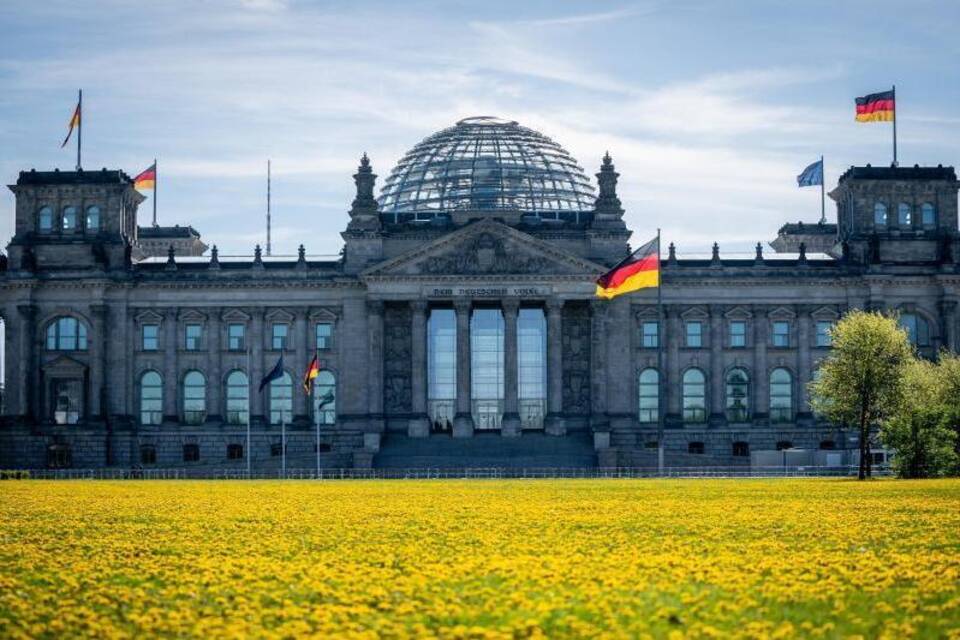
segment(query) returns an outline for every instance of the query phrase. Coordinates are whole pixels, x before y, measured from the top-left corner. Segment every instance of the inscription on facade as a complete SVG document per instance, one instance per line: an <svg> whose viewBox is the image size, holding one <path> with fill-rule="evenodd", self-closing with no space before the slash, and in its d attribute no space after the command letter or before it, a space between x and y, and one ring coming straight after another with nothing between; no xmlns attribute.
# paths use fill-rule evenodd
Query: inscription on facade
<svg viewBox="0 0 960 640"><path fill-rule="evenodd" d="M537 297L546 297L552 295L553 291L551 287L512 286L514 287L427 287L423 289L424 296L436 298L455 298L466 297L470 298L501 297L520 297L524 298Z"/></svg>

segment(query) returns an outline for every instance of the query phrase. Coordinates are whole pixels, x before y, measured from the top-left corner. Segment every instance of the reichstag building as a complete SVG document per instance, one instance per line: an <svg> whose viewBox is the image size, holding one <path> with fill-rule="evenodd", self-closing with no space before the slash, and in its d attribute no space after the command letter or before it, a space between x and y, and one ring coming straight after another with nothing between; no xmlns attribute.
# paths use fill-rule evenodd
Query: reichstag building
<svg viewBox="0 0 960 640"><path fill-rule="evenodd" d="M828 193L836 205L837 224L786 224L772 246L794 253L757 250L754 258L725 259L715 244L712 258L688 259L663 246L661 308L654 288L604 301L595 297L595 279L628 254L631 236L617 192L619 175L609 155L597 160L594 181L556 141L513 121L476 116L424 138L404 156L375 193L376 176L366 155L360 163L339 259L264 257L258 248L250 259L220 259L214 241L189 228L140 228L136 221L142 197L125 171L22 171L11 189L16 199L15 233L0 264L0 310L7 328L0 468L123 467L274 469L286 468L656 467L661 430L667 466L748 465L756 452L792 449L843 453L857 446L850 432L811 413L807 387L830 348L829 327L853 308L896 310L918 349L931 357L940 348L958 349L960 272L956 175L953 167L850 167ZM315 355L321 368L309 396L302 387L303 373ZM284 373L260 391L259 383L282 356ZM653 227L636 229L635 245L654 235Z"/></svg>

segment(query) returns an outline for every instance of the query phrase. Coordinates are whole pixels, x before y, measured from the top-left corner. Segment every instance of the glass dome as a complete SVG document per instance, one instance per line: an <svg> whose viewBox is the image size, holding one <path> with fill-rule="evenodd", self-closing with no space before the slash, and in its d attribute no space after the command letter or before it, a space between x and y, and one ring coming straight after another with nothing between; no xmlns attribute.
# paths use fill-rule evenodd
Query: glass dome
<svg viewBox="0 0 960 640"><path fill-rule="evenodd" d="M413 219L426 220L439 213L461 210L484 211L516 211L538 214L542 217L556 217L559 212L592 211L595 203L594 189L583 170L565 149L549 138L516 122L486 116L465 119L424 139L403 157L386 180L379 199L380 212L387 215L414 214Z"/></svg>

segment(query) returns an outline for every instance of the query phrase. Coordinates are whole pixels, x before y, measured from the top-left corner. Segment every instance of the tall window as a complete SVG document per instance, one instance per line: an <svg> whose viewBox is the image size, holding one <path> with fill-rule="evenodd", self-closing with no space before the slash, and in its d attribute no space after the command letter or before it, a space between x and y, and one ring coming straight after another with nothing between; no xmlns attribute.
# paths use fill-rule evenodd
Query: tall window
<svg viewBox="0 0 960 640"><path fill-rule="evenodd" d="M206 382L204 376L200 371L190 371L184 376L183 383L183 407L184 421L186 424L195 425L202 424L206 417L205 395L206 387Z"/></svg>
<svg viewBox="0 0 960 640"><path fill-rule="evenodd" d="M283 350L286 348L288 332L288 325L284 323L274 323L272 326L272 340L271 345L273 350Z"/></svg>
<svg viewBox="0 0 960 640"><path fill-rule="evenodd" d="M40 233L50 233L53 229L53 223L54 217L52 208L48 206L42 206L38 212L38 219L37 228Z"/></svg>
<svg viewBox="0 0 960 640"><path fill-rule="evenodd" d="M315 330L316 342L316 349L321 350L330 349L332 346L332 323L318 323Z"/></svg>
<svg viewBox="0 0 960 640"><path fill-rule="evenodd" d="M783 423L792 421L792 377L789 371L783 368L777 368L772 371L770 375L770 419L772 423Z"/></svg>
<svg viewBox="0 0 960 640"><path fill-rule="evenodd" d="M456 317L453 309L432 309L429 314L427 347L428 351L428 413L434 430L452 431L456 393Z"/></svg>
<svg viewBox="0 0 960 640"><path fill-rule="evenodd" d="M500 309L474 309L471 318L471 385L472 411L475 428L479 430L500 429L503 410L504 388L504 320Z"/></svg>
<svg viewBox="0 0 960 640"><path fill-rule="evenodd" d="M97 232L100 228L100 217L101 219L100 208L94 205L86 208L86 222L85 227L88 232Z"/></svg>
<svg viewBox="0 0 960 640"><path fill-rule="evenodd" d="M726 380L726 412L727 420L732 423L739 423L746 422L749 417L749 376L743 368L734 368L727 373Z"/></svg>
<svg viewBox="0 0 960 640"><path fill-rule="evenodd" d="M74 351L87 349L87 331L85 325L73 317L59 317L48 326L46 333L46 349L53 350Z"/></svg>
<svg viewBox="0 0 960 640"><path fill-rule="evenodd" d="M141 328L141 332L142 350L147 351L156 351L158 347L159 326L156 324L144 324Z"/></svg>
<svg viewBox="0 0 960 640"><path fill-rule="evenodd" d="M702 323L699 321L690 321L686 323L686 346L697 348L702 347Z"/></svg>
<svg viewBox="0 0 960 640"><path fill-rule="evenodd" d="M642 346L645 348L657 348L659 345L659 321L643 321L642 326Z"/></svg>
<svg viewBox="0 0 960 640"><path fill-rule="evenodd" d="M878 227L887 227L887 209L884 203L877 202L874 207L874 225Z"/></svg>
<svg viewBox="0 0 960 640"><path fill-rule="evenodd" d="M746 322L741 320L730 321L729 327L730 333L730 346L733 348L742 348L746 346Z"/></svg>
<svg viewBox="0 0 960 640"><path fill-rule="evenodd" d="M78 224L78 214L76 206L68 206L64 208L62 216L62 223L61 230L65 232L72 232L77 230Z"/></svg>
<svg viewBox="0 0 960 640"><path fill-rule="evenodd" d="M831 334L834 324L832 321L817 321L816 326L816 347L828 347L832 346L832 339Z"/></svg>
<svg viewBox="0 0 960 640"><path fill-rule="evenodd" d="M314 415L319 424L326 425L331 425L336 423L336 386L334 374L327 370L321 370L314 381L313 396Z"/></svg>
<svg viewBox="0 0 960 640"><path fill-rule="evenodd" d="M202 325L198 324L187 324L185 327L185 349L189 351L196 351L201 349L202 331Z"/></svg>
<svg viewBox="0 0 960 640"><path fill-rule="evenodd" d="M53 419L56 424L78 424L81 410L82 391L81 381L77 379L53 379L51 386L53 405Z"/></svg>
<svg viewBox="0 0 960 640"><path fill-rule="evenodd" d="M281 377L270 382L269 389L270 415L270 424L290 423L292 419L293 397L293 385L291 376L285 371Z"/></svg>
<svg viewBox="0 0 960 640"><path fill-rule="evenodd" d="M228 325L228 349L234 351L242 351L245 347L245 324L233 323Z"/></svg>
<svg viewBox="0 0 960 640"><path fill-rule="evenodd" d="M786 321L775 321L773 324L773 328L772 343L774 347L790 347L790 324Z"/></svg>
<svg viewBox="0 0 960 640"><path fill-rule="evenodd" d="M648 368L641 371L639 378L639 413L638 418L641 423L654 423L659 421L659 373L656 369Z"/></svg>
<svg viewBox="0 0 960 640"><path fill-rule="evenodd" d="M243 425L247 424L249 407L248 397L249 392L248 379L246 374L243 371L235 370L228 375L226 382L226 416L228 424L235 425Z"/></svg>
<svg viewBox="0 0 960 640"><path fill-rule="evenodd" d="M912 224L912 209L909 204L901 202L898 206L898 226L903 227L910 227Z"/></svg>
<svg viewBox="0 0 960 640"><path fill-rule="evenodd" d="M932 228L936 226L936 218L934 204L927 202L921 205L921 218L922 226L926 228Z"/></svg>
<svg viewBox="0 0 960 640"><path fill-rule="evenodd" d="M682 387L683 393L682 397L683 405L683 421L689 423L701 423L706 421L706 408L705 377L702 371L698 369L688 369L683 375Z"/></svg>
<svg viewBox="0 0 960 640"><path fill-rule="evenodd" d="M517 316L518 382L518 405L522 429L538 429L543 427L543 421L546 409L546 322L543 310L538 308L521 308Z"/></svg>
<svg viewBox="0 0 960 640"><path fill-rule="evenodd" d="M162 421L162 406L163 396L162 379L159 373L155 371L147 371L141 376L140 385L140 421L142 425L159 425Z"/></svg>
<svg viewBox="0 0 960 640"><path fill-rule="evenodd" d="M918 347L925 347L930 345L930 332L929 323L922 317L914 313L905 313L900 316L899 322L901 326L907 331L908 337L913 344Z"/></svg>

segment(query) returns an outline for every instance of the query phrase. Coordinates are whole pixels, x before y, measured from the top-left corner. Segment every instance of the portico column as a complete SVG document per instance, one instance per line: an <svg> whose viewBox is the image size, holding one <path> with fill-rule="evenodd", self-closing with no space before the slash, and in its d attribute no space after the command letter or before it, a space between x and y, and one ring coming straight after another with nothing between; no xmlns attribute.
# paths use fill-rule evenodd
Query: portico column
<svg viewBox="0 0 960 640"><path fill-rule="evenodd" d="M548 410L545 421L545 432L550 435L562 436L566 434L565 423L562 413L563 409L562 332L562 312L564 301L560 299L552 298L547 300L547 346Z"/></svg>
<svg viewBox="0 0 960 640"><path fill-rule="evenodd" d="M29 419L41 421L39 378L39 369L36 356L37 351L36 344L39 339L36 335L37 329L36 325L37 307L32 304L22 304L17 306L19 327L19 375L17 381L19 413ZM12 328L7 327L8 336Z"/></svg>
<svg viewBox="0 0 960 640"><path fill-rule="evenodd" d="M369 429L379 432L383 431L383 310L384 305L382 300L367 300L368 329L368 382L369 386L368 405L370 420Z"/></svg>
<svg viewBox="0 0 960 640"><path fill-rule="evenodd" d="M426 412L427 398L426 325L427 302L420 300L410 302L412 312L411 317L411 408L413 415L408 424L408 436L413 437L427 437L429 433L429 423Z"/></svg>
<svg viewBox="0 0 960 640"><path fill-rule="evenodd" d="M453 427L453 437L472 437L474 429L472 414L471 389L471 349L470 322L471 302L467 300L458 300L454 304L456 314L457 364L457 388L456 411Z"/></svg>
<svg viewBox="0 0 960 640"><path fill-rule="evenodd" d="M518 410L518 350L517 323L519 304L518 300L505 300L501 303L504 320L504 413L502 421L502 436L511 437L519 436L521 432L521 422Z"/></svg>

